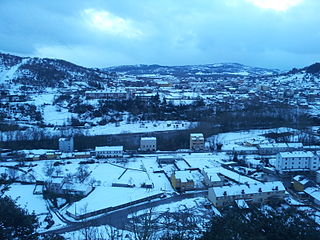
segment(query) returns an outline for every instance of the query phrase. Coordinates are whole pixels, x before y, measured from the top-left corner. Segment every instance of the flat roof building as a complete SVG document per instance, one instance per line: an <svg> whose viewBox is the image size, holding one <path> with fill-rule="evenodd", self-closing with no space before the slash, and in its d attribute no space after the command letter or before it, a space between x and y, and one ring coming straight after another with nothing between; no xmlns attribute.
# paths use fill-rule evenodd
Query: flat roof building
<svg viewBox="0 0 320 240"><path fill-rule="evenodd" d="M205 149L205 146L204 137L202 133L193 133L191 134L190 135L190 149L196 151L200 151Z"/></svg>
<svg viewBox="0 0 320 240"><path fill-rule="evenodd" d="M140 150L143 151L156 151L157 149L157 141L156 137L142 137L140 140Z"/></svg>
<svg viewBox="0 0 320 240"><path fill-rule="evenodd" d="M110 158L123 157L123 146L99 146L95 148L96 157L99 158Z"/></svg>

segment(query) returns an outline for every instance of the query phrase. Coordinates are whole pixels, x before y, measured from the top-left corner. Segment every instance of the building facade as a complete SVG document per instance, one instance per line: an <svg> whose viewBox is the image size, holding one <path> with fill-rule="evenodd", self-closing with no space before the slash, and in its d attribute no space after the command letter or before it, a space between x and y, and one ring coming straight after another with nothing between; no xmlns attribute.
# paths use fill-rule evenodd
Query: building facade
<svg viewBox="0 0 320 240"><path fill-rule="evenodd" d="M60 138L59 141L59 150L62 152L73 152L74 150L74 142L73 137L69 137L71 138Z"/></svg>
<svg viewBox="0 0 320 240"><path fill-rule="evenodd" d="M207 168L209 169L203 169L201 172L204 177L204 182L206 186L210 187L214 187L223 186L224 180L224 178L217 173L216 170L217 169L213 169Z"/></svg>
<svg viewBox="0 0 320 240"><path fill-rule="evenodd" d="M123 157L123 146L103 146L99 147L96 147L95 149L96 157L99 158L116 158Z"/></svg>
<svg viewBox="0 0 320 240"><path fill-rule="evenodd" d="M243 199L247 202L258 203L264 203L271 200L282 200L285 196L285 188L281 181L275 181L273 182L258 183L250 184L236 185L217 187L209 188L208 195L208 199L212 202L215 207L222 207L227 206L233 204L236 200Z"/></svg>
<svg viewBox="0 0 320 240"><path fill-rule="evenodd" d="M204 137L202 133L193 133L191 134L190 135L190 149L196 151L200 151L205 149L205 144Z"/></svg>
<svg viewBox="0 0 320 240"><path fill-rule="evenodd" d="M140 140L140 150L143 151L156 151L157 149L157 141L156 137L142 137Z"/></svg>
<svg viewBox="0 0 320 240"><path fill-rule="evenodd" d="M195 183L192 176L191 171L176 171L170 176L171 183L174 189L181 192L182 191L191 190L195 188Z"/></svg>
<svg viewBox="0 0 320 240"><path fill-rule="evenodd" d="M285 172L290 172L309 171L315 171L319 169L319 159L317 155L309 151L306 152L302 151L296 151L294 152L282 152L277 154L276 162L275 166L277 171L281 174Z"/></svg>

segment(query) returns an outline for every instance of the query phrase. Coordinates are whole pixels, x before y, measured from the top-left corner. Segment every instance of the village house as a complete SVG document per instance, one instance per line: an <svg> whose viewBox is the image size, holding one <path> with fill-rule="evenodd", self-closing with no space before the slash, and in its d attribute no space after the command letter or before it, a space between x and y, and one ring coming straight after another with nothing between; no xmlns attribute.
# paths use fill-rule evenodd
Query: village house
<svg viewBox="0 0 320 240"><path fill-rule="evenodd" d="M204 182L206 186L210 187L214 187L223 186L224 181L224 177L219 175L215 169L205 168L207 169L203 169L201 172L204 177Z"/></svg>
<svg viewBox="0 0 320 240"><path fill-rule="evenodd" d="M298 192L302 192L307 188L315 185L312 181L306 178L306 177L302 175L298 175L293 178L293 185L294 189Z"/></svg>
<svg viewBox="0 0 320 240"><path fill-rule="evenodd" d="M123 157L123 146L100 146L95 148L95 153L97 158L112 158Z"/></svg>
<svg viewBox="0 0 320 240"><path fill-rule="evenodd" d="M157 149L157 141L156 137L142 137L140 140L140 151L156 151Z"/></svg>
<svg viewBox="0 0 320 240"><path fill-rule="evenodd" d="M73 158L82 159L90 158L91 157L91 153L89 152L76 152L73 154Z"/></svg>
<svg viewBox="0 0 320 240"><path fill-rule="evenodd" d="M46 152L43 156L42 154L42 158L49 159L47 160L59 159L61 155L61 152L55 151L50 151ZM41 156L40 157L41 159Z"/></svg>
<svg viewBox="0 0 320 240"><path fill-rule="evenodd" d="M193 150L197 151L202 150L206 149L205 148L205 146L204 137L202 133L193 133L191 134L190 135L190 149Z"/></svg>
<svg viewBox="0 0 320 240"><path fill-rule="evenodd" d="M171 183L174 189L181 192L182 191L191 190L195 188L195 183L193 179L193 175L192 175L191 171L176 171L170 176Z"/></svg>
<svg viewBox="0 0 320 240"><path fill-rule="evenodd" d="M306 188L304 191L308 196L310 200L314 203L318 205L320 205L320 189L316 187L308 187L310 188Z"/></svg>
<svg viewBox="0 0 320 240"><path fill-rule="evenodd" d="M282 152L277 154L277 156L275 166L276 170L281 174L285 172L311 171L310 170L314 171L318 170L319 166L319 157L313 153L311 152L296 151L294 152Z"/></svg>
<svg viewBox="0 0 320 240"><path fill-rule="evenodd" d="M92 185L73 183L69 183L65 182L65 179L61 177L55 177L46 182L44 187L45 193L50 194L67 197L84 197L88 195L93 189Z"/></svg>
<svg viewBox="0 0 320 240"><path fill-rule="evenodd" d="M275 200L282 200L285 196L285 188L281 181L273 181L275 182L256 183L250 184L236 185L217 187L209 188L208 195L208 199L212 202L215 207L220 207L227 206L233 204L236 200L243 199L248 203L250 202L255 203L264 203L268 201Z"/></svg>

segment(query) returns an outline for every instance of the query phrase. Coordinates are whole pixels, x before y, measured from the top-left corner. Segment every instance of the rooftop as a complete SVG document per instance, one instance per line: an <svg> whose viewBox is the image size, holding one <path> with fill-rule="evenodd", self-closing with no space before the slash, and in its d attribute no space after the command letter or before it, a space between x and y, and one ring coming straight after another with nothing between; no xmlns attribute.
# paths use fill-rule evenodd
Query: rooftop
<svg viewBox="0 0 320 240"><path fill-rule="evenodd" d="M212 189L215 193L216 197L221 197L226 195L229 196L233 196L245 194L252 194L259 193L259 188L261 192L272 192L276 190L277 187L277 191L285 191L285 187L283 185L281 181L275 181L273 182L258 183L250 184L235 185L218 187L213 187Z"/></svg>
<svg viewBox="0 0 320 240"><path fill-rule="evenodd" d="M156 137L142 137L141 140L152 141L156 141Z"/></svg>
<svg viewBox="0 0 320 240"><path fill-rule="evenodd" d="M314 157L314 154L312 152L308 151L307 152L301 151L295 151L293 152L283 152L279 153L280 156L284 158L289 158L304 157L310 157L308 158Z"/></svg>
<svg viewBox="0 0 320 240"><path fill-rule="evenodd" d="M123 151L123 146L97 146L99 147L95 147L95 151Z"/></svg>

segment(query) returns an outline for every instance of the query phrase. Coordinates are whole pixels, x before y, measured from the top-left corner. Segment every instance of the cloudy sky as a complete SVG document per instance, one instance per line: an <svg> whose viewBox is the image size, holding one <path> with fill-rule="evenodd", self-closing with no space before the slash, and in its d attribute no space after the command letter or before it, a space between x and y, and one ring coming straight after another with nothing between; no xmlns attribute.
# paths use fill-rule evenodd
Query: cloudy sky
<svg viewBox="0 0 320 240"><path fill-rule="evenodd" d="M0 51L19 55L60 58L82 65L90 67L104 67L113 65L134 64L151 64L174 65L197 64L228 62L237 62L248 65L284 69L309 65L320 60L320 0L314 0L53 0L0 0Z"/></svg>

